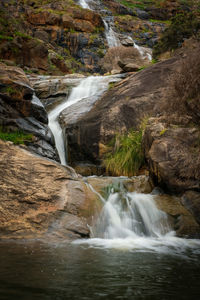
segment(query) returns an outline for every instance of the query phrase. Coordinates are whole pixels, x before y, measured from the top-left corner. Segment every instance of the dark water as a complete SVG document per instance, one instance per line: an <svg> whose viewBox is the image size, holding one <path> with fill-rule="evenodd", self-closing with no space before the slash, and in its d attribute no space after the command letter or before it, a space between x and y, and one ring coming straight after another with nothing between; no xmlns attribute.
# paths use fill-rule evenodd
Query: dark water
<svg viewBox="0 0 200 300"><path fill-rule="evenodd" d="M0 245L1 270L0 275L0 299L24 299L28 300L37 299L54 299L58 300L71 299L157 299L200 299L200 255L188 252L187 256L183 256L129 251L111 250L89 248L88 246L67 244L58 245L46 244L39 242L24 243L8 242L2 242Z"/></svg>

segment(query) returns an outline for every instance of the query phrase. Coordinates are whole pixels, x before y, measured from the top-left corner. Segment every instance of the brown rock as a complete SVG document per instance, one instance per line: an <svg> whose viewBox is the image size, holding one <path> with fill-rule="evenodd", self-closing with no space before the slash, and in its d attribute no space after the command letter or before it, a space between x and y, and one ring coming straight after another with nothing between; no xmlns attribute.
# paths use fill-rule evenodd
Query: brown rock
<svg viewBox="0 0 200 300"><path fill-rule="evenodd" d="M38 157L31 154L25 150L18 147L9 142L5 143L0 140L0 192L1 196L0 203L0 238L33 238L55 236L70 239L89 235L89 230L87 224L91 216L95 214L96 206L95 201L96 195L87 189L84 183L78 180L78 177L73 169L61 166L53 162Z"/></svg>
<svg viewBox="0 0 200 300"><path fill-rule="evenodd" d="M98 13L91 10L86 10L74 9L73 12L73 18L76 19L80 19L88 21L94 26L97 27L104 27L104 25L101 17Z"/></svg>
<svg viewBox="0 0 200 300"><path fill-rule="evenodd" d="M108 143L116 133L126 131L134 127L138 127L145 116L154 116L160 112L161 108L161 104L164 99L163 95L167 93L167 88L168 83L167 79L169 75L178 63L176 58L175 58L159 63L130 76L118 83L111 89L100 99L95 104L91 110L82 116L78 117L75 123L69 124L67 118L65 124L63 121L63 129L66 125L66 139L69 134L70 138L68 142L69 151L73 153L73 163L80 161L98 162L100 157L100 145ZM64 113L63 111L63 120L65 120Z"/></svg>
<svg viewBox="0 0 200 300"><path fill-rule="evenodd" d="M174 228L176 232L177 236L182 237L199 238L200 234L200 227L197 222L196 222L194 217L181 203L180 198L167 195L159 195L154 197L158 208L167 213L168 216L170 217L169 220L171 222L172 228Z"/></svg>
<svg viewBox="0 0 200 300"><path fill-rule="evenodd" d="M200 159L199 146L198 142L200 137L200 131L196 128L185 128L181 126L174 125L168 126L156 119L151 119L149 124L146 129L144 137L144 146L147 160L152 178L154 178L155 184L158 184L173 192L180 193L189 189L193 189L200 190Z"/></svg>
<svg viewBox="0 0 200 300"><path fill-rule="evenodd" d="M185 207L193 214L197 222L200 224L200 194L199 192L191 191L187 191L182 197L182 202Z"/></svg>
<svg viewBox="0 0 200 300"><path fill-rule="evenodd" d="M74 29L74 19L70 16L68 14L64 14L62 17L62 24L64 28Z"/></svg>
<svg viewBox="0 0 200 300"><path fill-rule="evenodd" d="M27 20L33 25L59 25L61 20L61 19L60 15L51 13L45 10L38 13L36 13L32 11L28 11L27 16Z"/></svg>
<svg viewBox="0 0 200 300"><path fill-rule="evenodd" d="M74 28L76 31L87 32L93 32L95 31L95 27L92 24L92 23L86 20L83 20L75 19L73 23L74 24Z"/></svg>

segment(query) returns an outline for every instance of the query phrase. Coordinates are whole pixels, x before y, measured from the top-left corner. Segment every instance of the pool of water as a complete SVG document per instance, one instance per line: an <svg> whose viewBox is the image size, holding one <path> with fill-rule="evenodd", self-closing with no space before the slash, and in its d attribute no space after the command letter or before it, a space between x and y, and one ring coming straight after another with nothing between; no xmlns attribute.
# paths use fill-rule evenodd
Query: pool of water
<svg viewBox="0 0 200 300"><path fill-rule="evenodd" d="M71 299L151 299L198 299L200 292L200 251L196 250L187 250L179 255L178 253L173 253L169 254L138 250L118 249L107 249L94 247L89 244L53 243L42 243L41 241L17 242L0 242L0 257L1 261L0 284L0 299L18 299L23 300L42 299L54 299L58 300Z"/></svg>

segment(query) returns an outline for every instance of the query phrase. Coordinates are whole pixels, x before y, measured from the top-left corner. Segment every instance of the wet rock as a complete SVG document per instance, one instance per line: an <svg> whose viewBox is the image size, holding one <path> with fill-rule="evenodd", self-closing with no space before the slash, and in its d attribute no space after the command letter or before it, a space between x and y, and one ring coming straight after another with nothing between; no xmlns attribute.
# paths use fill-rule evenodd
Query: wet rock
<svg viewBox="0 0 200 300"><path fill-rule="evenodd" d="M148 193L151 193L153 188L148 176L140 175L142 176L137 176L132 178L126 179L123 182L123 184L127 191L130 192Z"/></svg>
<svg viewBox="0 0 200 300"><path fill-rule="evenodd" d="M171 223L172 229L173 227L176 232L177 236L181 237L198 238L200 237L200 227L196 221L194 217L181 203L180 198L167 195L164 194L162 195L155 196L155 200L158 207L160 209L167 213L168 217L172 217L168 220L172 222Z"/></svg>
<svg viewBox="0 0 200 300"><path fill-rule="evenodd" d="M193 214L195 218L199 225L200 223L200 193L195 191L187 191L182 197L182 204Z"/></svg>
<svg viewBox="0 0 200 300"><path fill-rule="evenodd" d="M58 103L62 101L67 97L68 97L70 92L72 88L78 85L84 76L79 74L69 74L71 75L59 76L39 76L29 77L31 83L34 89L37 96L45 106L46 107L52 106L52 104Z"/></svg>
<svg viewBox="0 0 200 300"><path fill-rule="evenodd" d="M26 133L31 133L35 137L32 142L27 143L31 150L33 150L40 155L42 155L52 159L58 159L57 153L54 146L54 140L48 126L48 117L43 105L40 101L34 94L34 90L31 86L29 81L22 69L1 64L0 77L0 124L5 130L12 131L20 130Z"/></svg>

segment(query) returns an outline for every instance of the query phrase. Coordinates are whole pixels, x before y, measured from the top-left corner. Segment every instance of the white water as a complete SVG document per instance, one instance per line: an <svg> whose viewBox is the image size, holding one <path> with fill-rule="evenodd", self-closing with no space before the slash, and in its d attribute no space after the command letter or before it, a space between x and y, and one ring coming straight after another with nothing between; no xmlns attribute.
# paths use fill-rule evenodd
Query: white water
<svg viewBox="0 0 200 300"><path fill-rule="evenodd" d="M150 194L132 193L127 193L121 192L119 193L111 193L103 208L100 216L96 223L91 230L92 238L87 240L78 240L73 243L78 244L87 244L93 247L102 248L111 248L125 250L166 253L175 255L184 254L189 248L199 252L200 242L199 240L177 238L171 229L166 214L157 208L154 202L154 196Z"/></svg>
<svg viewBox="0 0 200 300"><path fill-rule="evenodd" d="M105 29L105 34L106 38L109 48L114 47L120 46L121 44L119 38L118 40L117 32L116 34L112 28L111 24L107 24L109 23L104 20L106 19L103 19L103 21Z"/></svg>
<svg viewBox="0 0 200 300"><path fill-rule="evenodd" d="M88 9L90 9L89 4L88 6L87 0L80 0L79 3L81 7Z"/></svg>
<svg viewBox="0 0 200 300"><path fill-rule="evenodd" d="M59 116L62 111L67 108L80 101L88 100L94 103L108 87L110 81L117 81L121 78L117 76L89 76L91 77L84 78L77 87L73 88L69 98L66 98L64 102L54 108L49 114L49 126L54 136L56 146L62 166L67 164L65 147L64 142L62 129L59 123Z"/></svg>
<svg viewBox="0 0 200 300"><path fill-rule="evenodd" d="M145 59L146 57L150 62L152 59L152 52L150 48L147 48L139 46L134 42L133 41L134 48L136 48L139 52L141 56L141 57Z"/></svg>

